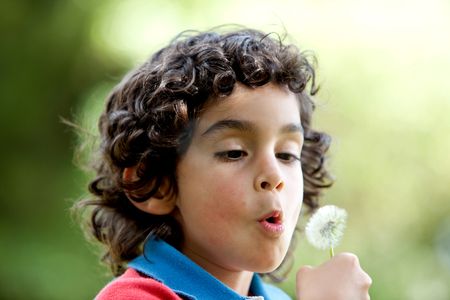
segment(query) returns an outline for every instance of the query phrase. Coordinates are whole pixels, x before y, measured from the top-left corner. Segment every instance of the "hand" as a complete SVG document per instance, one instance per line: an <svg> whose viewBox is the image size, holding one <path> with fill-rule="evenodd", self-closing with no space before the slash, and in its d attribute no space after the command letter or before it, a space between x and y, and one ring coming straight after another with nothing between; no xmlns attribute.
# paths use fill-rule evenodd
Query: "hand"
<svg viewBox="0 0 450 300"><path fill-rule="evenodd" d="M297 274L296 286L297 299L302 300L369 300L370 298L368 291L372 283L370 276L362 270L356 255L349 253L342 253L335 256L331 259L318 267L305 266L301 267Z"/></svg>

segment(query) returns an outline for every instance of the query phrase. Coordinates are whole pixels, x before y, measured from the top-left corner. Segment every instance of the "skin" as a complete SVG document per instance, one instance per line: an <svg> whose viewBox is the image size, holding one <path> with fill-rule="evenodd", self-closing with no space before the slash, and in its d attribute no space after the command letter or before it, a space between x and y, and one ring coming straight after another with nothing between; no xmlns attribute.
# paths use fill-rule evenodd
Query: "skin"
<svg viewBox="0 0 450 300"><path fill-rule="evenodd" d="M293 93L283 87L270 84L253 89L238 85L229 97L209 105L200 117L189 148L178 164L177 171L178 194L176 200L175 216L182 226L184 237L182 252L217 278L241 294L247 295L253 272L270 272L280 265L288 249L291 238L295 228L302 204L303 186L301 165L299 159L303 142L298 101ZM284 231L280 234L269 233L263 229L259 221L262 217L275 210L282 212Z"/></svg>
<svg viewBox="0 0 450 300"><path fill-rule="evenodd" d="M369 275L363 271L356 255L349 253L342 253L333 257L332 259L317 267L305 266L301 267L297 274L296 287L297 298L303 300L324 300L328 299L339 300L370 300L369 291L372 281Z"/></svg>
<svg viewBox="0 0 450 300"><path fill-rule="evenodd" d="M195 127L191 143L179 162L176 170L178 194L167 193L167 186L165 182L156 195L144 202L131 202L140 209L151 214L172 214L180 224L185 238L181 251L208 272L241 295L248 295L253 272L264 273L272 271L280 265L287 252L301 209L303 198L303 176L299 159L303 142L298 100L286 87L269 84L253 89L238 84L230 96L212 102L206 106ZM296 296L302 300L370 300L368 292L372 279L361 269L357 256L343 252L318 267L304 266L297 272ZM274 211L280 211L284 231L275 233L268 231L262 226L260 219ZM133 181L136 177L135 168L126 168L123 173L124 179Z"/></svg>

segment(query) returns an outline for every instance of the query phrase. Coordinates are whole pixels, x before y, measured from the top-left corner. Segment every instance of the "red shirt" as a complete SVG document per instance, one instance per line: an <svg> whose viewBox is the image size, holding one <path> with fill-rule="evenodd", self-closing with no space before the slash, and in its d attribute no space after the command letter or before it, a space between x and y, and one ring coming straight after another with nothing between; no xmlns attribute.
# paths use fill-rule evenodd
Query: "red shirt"
<svg viewBox="0 0 450 300"><path fill-rule="evenodd" d="M96 300L139 300L143 299L154 300L158 300L162 299L167 300L183 300L178 296L172 290L160 282L148 277L141 276L136 270L129 268L123 274L107 285L102 289L95 299Z"/></svg>

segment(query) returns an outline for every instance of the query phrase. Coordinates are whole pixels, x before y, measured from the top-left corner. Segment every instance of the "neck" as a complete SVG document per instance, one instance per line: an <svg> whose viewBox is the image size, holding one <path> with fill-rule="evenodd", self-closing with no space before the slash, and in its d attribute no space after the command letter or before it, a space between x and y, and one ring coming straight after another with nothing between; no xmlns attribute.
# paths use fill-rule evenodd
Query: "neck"
<svg viewBox="0 0 450 300"><path fill-rule="evenodd" d="M187 256L193 261L217 279L239 294L246 297L249 293L250 286L254 273L249 271L240 271L228 269L213 262L193 252L188 249L183 249L183 253Z"/></svg>

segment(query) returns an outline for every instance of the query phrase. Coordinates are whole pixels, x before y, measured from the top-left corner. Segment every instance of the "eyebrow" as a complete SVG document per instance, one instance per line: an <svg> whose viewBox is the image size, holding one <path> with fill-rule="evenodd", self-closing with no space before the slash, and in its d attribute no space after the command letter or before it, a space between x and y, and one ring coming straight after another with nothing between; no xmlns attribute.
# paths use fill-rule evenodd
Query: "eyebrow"
<svg viewBox="0 0 450 300"><path fill-rule="evenodd" d="M247 121L230 119L222 120L217 122L212 125L201 134L201 136L205 136L210 135L218 131L229 129L240 131L246 133L253 133L256 131L255 127L252 123ZM304 133L303 128L300 123L291 123L284 126L280 129L280 133L294 133L298 132L302 134Z"/></svg>
<svg viewBox="0 0 450 300"><path fill-rule="evenodd" d="M282 127L280 131L282 133L294 133L298 132L302 134L302 135L304 134L304 130L301 124L299 123L292 123Z"/></svg>

